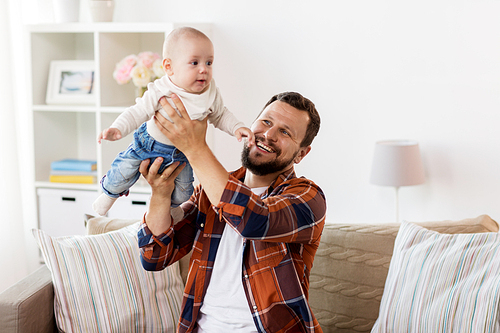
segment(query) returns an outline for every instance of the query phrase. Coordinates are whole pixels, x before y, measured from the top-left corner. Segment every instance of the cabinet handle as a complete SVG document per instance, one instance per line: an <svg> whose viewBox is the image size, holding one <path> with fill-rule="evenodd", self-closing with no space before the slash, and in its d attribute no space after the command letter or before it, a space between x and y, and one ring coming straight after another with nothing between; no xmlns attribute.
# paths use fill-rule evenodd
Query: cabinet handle
<svg viewBox="0 0 500 333"><path fill-rule="evenodd" d="M138 201L132 200L132 205L144 205L144 206L146 205L146 201Z"/></svg>
<svg viewBox="0 0 500 333"><path fill-rule="evenodd" d="M62 197L62 201L70 201L75 202L76 200L76 198L72 197Z"/></svg>

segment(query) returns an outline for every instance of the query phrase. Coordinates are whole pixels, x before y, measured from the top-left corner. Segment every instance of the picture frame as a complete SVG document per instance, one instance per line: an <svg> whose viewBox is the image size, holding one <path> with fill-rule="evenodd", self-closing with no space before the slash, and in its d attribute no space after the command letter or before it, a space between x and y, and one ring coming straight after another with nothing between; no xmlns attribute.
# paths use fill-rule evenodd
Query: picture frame
<svg viewBox="0 0 500 333"><path fill-rule="evenodd" d="M83 104L95 104L96 100L95 91L95 65L93 60L58 60L50 62L46 99L46 104Z"/></svg>

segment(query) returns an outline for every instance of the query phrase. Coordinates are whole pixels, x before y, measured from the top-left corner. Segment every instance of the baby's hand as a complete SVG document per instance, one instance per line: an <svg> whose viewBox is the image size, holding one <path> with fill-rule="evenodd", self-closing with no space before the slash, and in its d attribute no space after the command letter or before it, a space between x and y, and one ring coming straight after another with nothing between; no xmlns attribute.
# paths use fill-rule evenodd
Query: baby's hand
<svg viewBox="0 0 500 333"><path fill-rule="evenodd" d="M242 138L245 137L247 138L248 146L249 147L255 144L255 139L254 134L249 128L245 127L240 127L235 131L235 135L239 142L241 142Z"/></svg>
<svg viewBox="0 0 500 333"><path fill-rule="evenodd" d="M119 129L115 128L107 128L99 134L98 139L98 143L102 143L101 142L102 139L111 141L115 141L121 139L122 137L121 131Z"/></svg>

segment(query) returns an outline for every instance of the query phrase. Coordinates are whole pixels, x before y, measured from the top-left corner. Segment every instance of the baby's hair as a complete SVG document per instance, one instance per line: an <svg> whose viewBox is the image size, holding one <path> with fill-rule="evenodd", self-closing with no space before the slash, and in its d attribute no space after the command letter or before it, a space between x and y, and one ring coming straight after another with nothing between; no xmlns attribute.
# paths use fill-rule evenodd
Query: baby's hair
<svg viewBox="0 0 500 333"><path fill-rule="evenodd" d="M210 39L202 32L194 28L190 27L179 27L181 28L174 29L166 38L163 45L163 58L170 58L172 51L176 49L175 45L180 38L185 37L191 37L204 38L210 41Z"/></svg>

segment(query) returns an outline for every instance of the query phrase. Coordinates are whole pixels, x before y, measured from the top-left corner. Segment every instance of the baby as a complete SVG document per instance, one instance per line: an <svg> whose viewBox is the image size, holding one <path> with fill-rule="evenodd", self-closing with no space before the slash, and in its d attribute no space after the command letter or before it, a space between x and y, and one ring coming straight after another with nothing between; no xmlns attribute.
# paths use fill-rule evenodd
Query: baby
<svg viewBox="0 0 500 333"><path fill-rule="evenodd" d="M142 160L163 157L161 172L167 166L176 161L187 163L175 181L176 186L172 194L172 207L176 207L188 200L193 191L193 171L186 158L156 126L153 117L156 111L160 111L165 118L170 119L159 103L160 98L166 96L169 103L176 108L169 98L173 92L181 99L191 119L201 120L206 117L217 128L235 136L240 142L244 136L252 143L254 139L252 131L239 121L224 105L221 95L212 78L212 65L214 58L213 44L205 34L193 28L185 27L173 30L165 40L163 48L163 67L167 75L148 84L148 88L143 97L137 99L135 105L126 109L109 127L99 134L98 140L100 144L102 139L112 141L118 140L135 130L134 140L126 150L118 154L112 164L111 168L101 180L102 193L93 204L94 211L101 215L105 215L119 196L128 195L129 189L140 178L139 167Z"/></svg>

